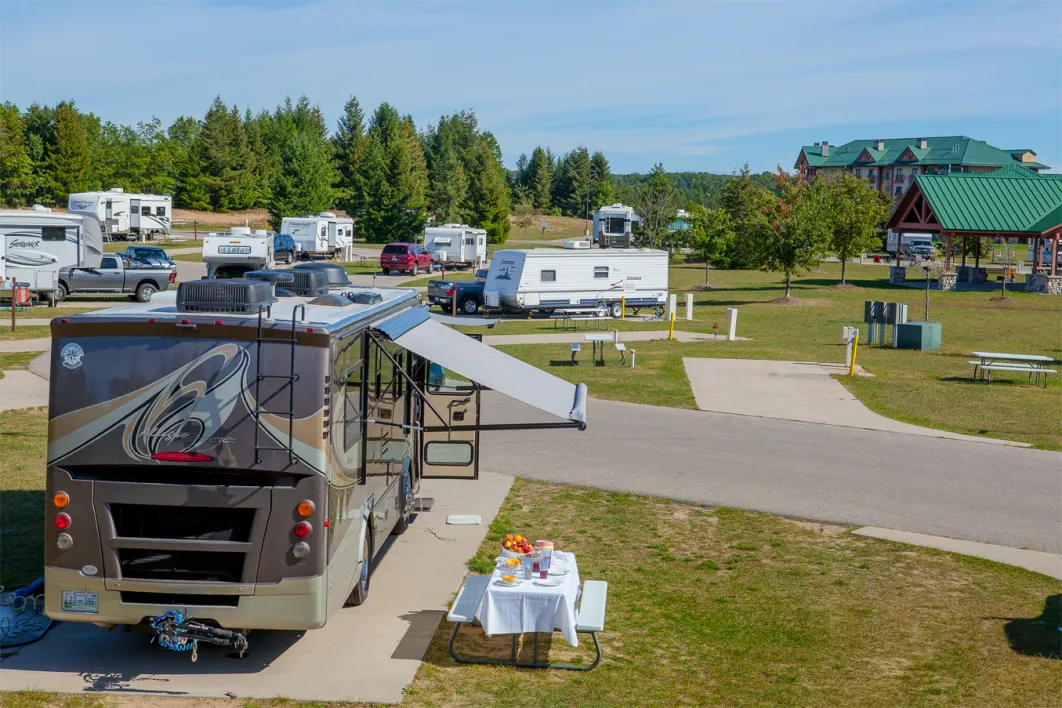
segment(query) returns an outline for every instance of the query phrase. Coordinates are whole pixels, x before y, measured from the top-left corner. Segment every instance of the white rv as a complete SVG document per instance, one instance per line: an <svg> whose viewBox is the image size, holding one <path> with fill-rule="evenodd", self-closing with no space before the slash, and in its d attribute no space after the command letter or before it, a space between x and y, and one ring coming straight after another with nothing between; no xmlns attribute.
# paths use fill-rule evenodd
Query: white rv
<svg viewBox="0 0 1062 708"><path fill-rule="evenodd" d="M332 258L336 256L346 247L353 243L353 218L339 217L330 212L323 212L318 215L305 215L298 217L285 217L282 221L280 233L292 237L301 255L311 258L318 257Z"/></svg>
<svg viewBox="0 0 1062 708"><path fill-rule="evenodd" d="M431 254L436 263L473 268L479 267L487 262L487 232L483 229L476 229L467 225L445 224L445 225L425 228L423 236L423 245L425 250Z"/></svg>
<svg viewBox="0 0 1062 708"><path fill-rule="evenodd" d="M609 206L603 206L593 213L593 238L601 248L617 247L625 248L634 246L633 229L640 221L640 217L636 214L633 208L619 203L615 203Z"/></svg>
<svg viewBox="0 0 1062 708"><path fill-rule="evenodd" d="M164 236L170 234L172 215L172 198L168 196L124 192L123 188L112 188L106 191L78 193L69 195L68 212L89 216L95 219L102 234L109 239L137 238L142 235L149 239L157 235Z"/></svg>
<svg viewBox="0 0 1062 708"><path fill-rule="evenodd" d="M8 286L12 278L21 283L28 283L30 290L51 297L58 287L58 271L67 267L95 268L99 266L103 251L102 235L95 220L74 214L54 213L44 207L35 207L30 210L0 210L0 278Z"/></svg>
<svg viewBox="0 0 1062 708"><path fill-rule="evenodd" d="M262 230L251 231L249 227L232 227L228 233L210 233L203 241L203 261L207 264L207 278L233 278L240 277L248 271L271 268L275 266L274 253L274 235Z"/></svg>
<svg viewBox="0 0 1062 708"><path fill-rule="evenodd" d="M604 253L600 250L566 249L501 250L494 253L484 289L484 299L488 306L499 306L512 310L535 310L545 313L569 309L595 309L619 317L622 313L621 298L632 308L653 308L665 306L668 294L668 255L665 251L646 249L626 249Z"/></svg>

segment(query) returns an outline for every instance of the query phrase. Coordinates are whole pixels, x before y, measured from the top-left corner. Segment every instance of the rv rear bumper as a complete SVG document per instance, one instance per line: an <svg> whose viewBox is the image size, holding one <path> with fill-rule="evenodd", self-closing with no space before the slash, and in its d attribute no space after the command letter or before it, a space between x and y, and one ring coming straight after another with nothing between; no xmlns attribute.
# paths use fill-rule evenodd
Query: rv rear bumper
<svg viewBox="0 0 1062 708"><path fill-rule="evenodd" d="M170 609L180 609L186 617L215 621L219 626L231 629L267 629L296 630L315 629L324 625L326 618L325 576L284 579L277 583L254 586L254 595L234 595L218 587L211 596L211 588L203 585L194 588L182 583L128 583L152 593L182 595L186 598L176 603L154 603L122 600L122 591L106 589L106 579L86 576L78 571L45 567L45 614L55 620L115 624L137 624L146 618L155 617ZM188 595L204 594L214 598L223 595L236 599L236 606L197 605L187 602Z"/></svg>

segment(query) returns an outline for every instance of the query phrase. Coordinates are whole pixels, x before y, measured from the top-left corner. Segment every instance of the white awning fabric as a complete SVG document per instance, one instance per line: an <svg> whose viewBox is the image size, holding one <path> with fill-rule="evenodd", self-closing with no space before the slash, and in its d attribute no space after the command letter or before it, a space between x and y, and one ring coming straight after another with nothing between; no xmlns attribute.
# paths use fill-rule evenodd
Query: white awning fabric
<svg viewBox="0 0 1062 708"><path fill-rule="evenodd" d="M431 319L426 319L400 334L391 337L396 344L484 386L565 420L586 424L586 386L571 384L473 339ZM381 332L387 330L386 323Z"/></svg>

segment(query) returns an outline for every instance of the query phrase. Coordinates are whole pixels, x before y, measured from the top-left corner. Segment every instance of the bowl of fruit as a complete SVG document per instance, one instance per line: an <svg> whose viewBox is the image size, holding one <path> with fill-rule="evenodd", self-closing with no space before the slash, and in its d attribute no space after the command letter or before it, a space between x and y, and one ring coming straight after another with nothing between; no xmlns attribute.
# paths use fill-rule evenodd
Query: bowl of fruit
<svg viewBox="0 0 1062 708"><path fill-rule="evenodd" d="M534 550L530 542L525 538L519 535L509 534L502 540L503 556L509 558L519 558Z"/></svg>

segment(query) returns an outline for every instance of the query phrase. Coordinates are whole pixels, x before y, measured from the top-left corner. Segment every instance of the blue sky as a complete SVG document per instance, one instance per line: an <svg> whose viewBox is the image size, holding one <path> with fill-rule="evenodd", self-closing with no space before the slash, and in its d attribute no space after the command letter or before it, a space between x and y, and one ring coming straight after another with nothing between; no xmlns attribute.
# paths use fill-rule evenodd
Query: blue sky
<svg viewBox="0 0 1062 708"><path fill-rule="evenodd" d="M5 4L0 21L0 99L23 106L69 99L109 121L131 123L157 116L167 124L182 113L201 117L215 95L256 111L304 93L320 106L333 127L346 97L356 93L367 111L386 100L424 126L446 113L471 107L499 140L508 166L539 143L563 153L578 144L606 152L616 172L646 171L659 161L668 169L729 172L747 160L755 171L792 166L800 145L824 140L836 145L851 139L965 134L1004 148L1029 147L1045 163L1062 168L1062 2L1009 0L992 2L744 1L521 0L24 0Z"/></svg>

